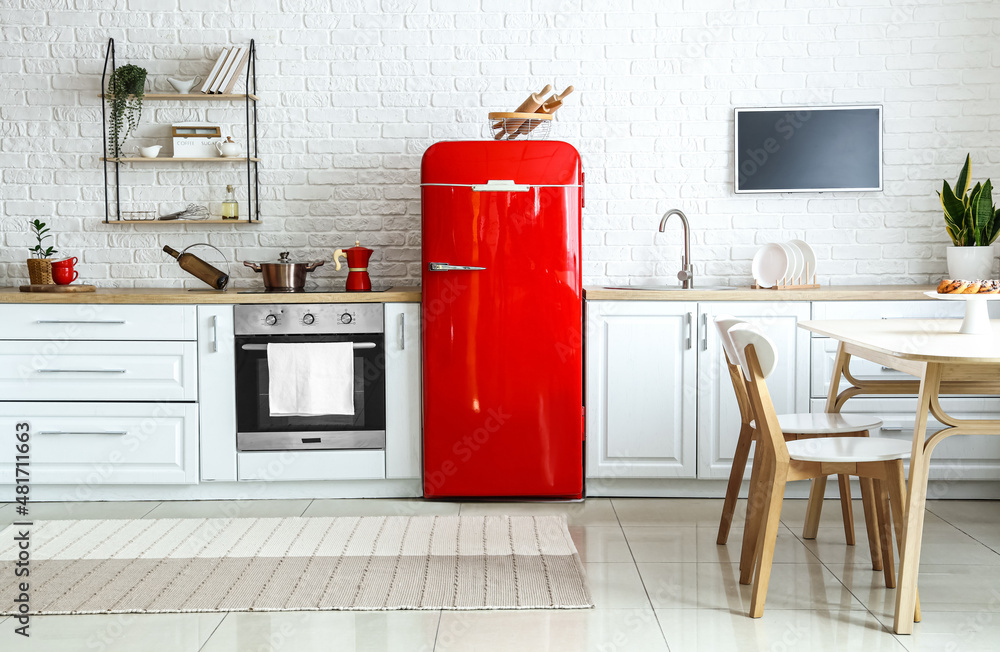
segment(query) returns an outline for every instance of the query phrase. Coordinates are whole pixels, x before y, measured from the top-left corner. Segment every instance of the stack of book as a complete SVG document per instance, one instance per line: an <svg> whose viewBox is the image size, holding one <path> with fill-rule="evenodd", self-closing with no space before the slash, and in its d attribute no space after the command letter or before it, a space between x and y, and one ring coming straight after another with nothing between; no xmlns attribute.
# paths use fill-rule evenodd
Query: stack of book
<svg viewBox="0 0 1000 652"><path fill-rule="evenodd" d="M247 65L250 53L250 47L245 47L234 46L230 48L224 48L200 89L200 93L213 94L227 94L232 92L240 75Z"/></svg>

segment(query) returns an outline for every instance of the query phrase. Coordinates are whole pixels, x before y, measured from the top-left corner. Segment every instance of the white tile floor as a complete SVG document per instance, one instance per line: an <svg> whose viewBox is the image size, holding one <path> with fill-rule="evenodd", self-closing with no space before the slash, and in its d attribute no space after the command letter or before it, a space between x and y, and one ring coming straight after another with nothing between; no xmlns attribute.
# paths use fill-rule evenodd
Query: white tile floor
<svg viewBox="0 0 1000 652"><path fill-rule="evenodd" d="M923 617L912 636L895 637L890 631L894 593L883 588L881 573L872 573L860 504L856 506L857 546L844 546L838 502L827 501L817 541L800 539L805 501L786 500L767 608L761 620L746 618L751 588L738 585L739 528L734 528L728 547L714 545L721 500L591 499L578 504L446 503L400 500L301 500L34 504L35 519L412 514L565 514L586 568L596 606L594 610L457 612L315 612L34 617L29 640L13 634L13 620L0 621L0 650L62 651L83 649L229 652L337 650L375 652L629 651L766 650L905 650L994 651L1000 639L1000 502L944 501L929 503L920 580ZM13 522L13 508L0 505L0 528Z"/></svg>

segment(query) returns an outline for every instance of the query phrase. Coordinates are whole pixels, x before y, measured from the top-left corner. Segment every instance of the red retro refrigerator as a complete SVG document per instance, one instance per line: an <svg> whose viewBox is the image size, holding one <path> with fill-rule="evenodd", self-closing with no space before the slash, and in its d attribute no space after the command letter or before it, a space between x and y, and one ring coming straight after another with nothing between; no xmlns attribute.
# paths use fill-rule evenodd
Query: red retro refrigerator
<svg viewBox="0 0 1000 652"><path fill-rule="evenodd" d="M583 176L579 154L570 144L554 141L473 141L435 143L423 155L421 176L422 220L423 426L424 493L428 497L526 497L572 499L583 495L583 396L581 242L581 210L583 202Z"/></svg>

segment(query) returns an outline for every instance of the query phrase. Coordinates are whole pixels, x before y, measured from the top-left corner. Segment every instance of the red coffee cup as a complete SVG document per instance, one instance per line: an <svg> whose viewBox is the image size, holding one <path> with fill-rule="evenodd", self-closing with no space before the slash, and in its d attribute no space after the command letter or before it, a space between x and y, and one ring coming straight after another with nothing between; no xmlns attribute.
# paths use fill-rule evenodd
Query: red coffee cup
<svg viewBox="0 0 1000 652"><path fill-rule="evenodd" d="M72 270L76 262L78 262L78 258L74 257L62 260L53 262L50 265L54 268L67 268Z"/></svg>
<svg viewBox="0 0 1000 652"><path fill-rule="evenodd" d="M68 267L57 267L53 266L52 271L53 280L60 285L68 285L77 279L80 273Z"/></svg>

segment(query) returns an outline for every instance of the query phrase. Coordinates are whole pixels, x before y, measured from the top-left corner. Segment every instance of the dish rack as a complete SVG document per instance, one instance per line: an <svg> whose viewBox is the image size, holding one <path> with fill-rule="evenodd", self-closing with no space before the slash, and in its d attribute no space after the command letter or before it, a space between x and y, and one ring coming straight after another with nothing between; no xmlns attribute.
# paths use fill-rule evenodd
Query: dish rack
<svg viewBox="0 0 1000 652"><path fill-rule="evenodd" d="M550 131L553 115L540 113L493 112L488 114L488 123L490 136L496 140L513 140L522 138L529 140L547 140Z"/></svg>
<svg viewBox="0 0 1000 652"><path fill-rule="evenodd" d="M783 290L817 289L819 286L815 272L810 275L810 270L807 264L804 271L800 277L796 278L780 278L775 286L761 286L756 280L750 288L754 289Z"/></svg>

